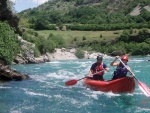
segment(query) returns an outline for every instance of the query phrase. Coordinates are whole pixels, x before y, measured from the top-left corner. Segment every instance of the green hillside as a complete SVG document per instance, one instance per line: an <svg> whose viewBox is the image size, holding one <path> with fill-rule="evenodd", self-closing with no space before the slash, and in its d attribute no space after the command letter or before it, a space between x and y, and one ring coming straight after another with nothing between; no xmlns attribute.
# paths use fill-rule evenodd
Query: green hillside
<svg viewBox="0 0 150 113"><path fill-rule="evenodd" d="M19 14L23 21L28 21L26 22L30 23L30 27L37 29L55 29L55 25L48 25L51 24L55 24L59 26L66 24L69 29L74 30L111 30L115 29L134 28L140 28L149 27L150 21L150 12L144 7L149 7L150 1L148 0L50 0L50 1L38 7L33 9L29 9L21 12ZM139 8L140 14L133 16L130 15L130 12L134 10L135 6L136 7L139 6Z"/></svg>
<svg viewBox="0 0 150 113"><path fill-rule="evenodd" d="M37 49L39 50L41 54L54 51L54 48L69 47L74 47L90 51L96 51L108 54L112 54L115 51L120 51L126 54L137 55L145 55L150 53L150 31L146 28L150 28L150 11L149 13L150 5L149 7L150 1L148 0L52 0L36 8L30 9L23 11L18 14L21 19L20 24L33 29L36 30L36 33L30 33L30 35L24 32L24 39L32 42L36 44ZM68 31L56 31L56 25L60 28L65 25ZM29 36L37 33L41 36L46 38L31 38L37 36Z"/></svg>

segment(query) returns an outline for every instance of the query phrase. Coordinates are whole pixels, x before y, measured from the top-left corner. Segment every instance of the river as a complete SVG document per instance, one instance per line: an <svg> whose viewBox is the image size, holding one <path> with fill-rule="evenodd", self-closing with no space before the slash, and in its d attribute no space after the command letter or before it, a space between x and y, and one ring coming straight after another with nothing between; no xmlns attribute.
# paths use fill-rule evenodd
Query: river
<svg viewBox="0 0 150 113"><path fill-rule="evenodd" d="M22 81L15 81L0 83L0 113L77 113L102 113L100 112L107 113L150 113L150 97L146 97L139 88L137 82L135 90L133 94L114 94L110 92L109 93L105 93L98 91L93 91L84 87L81 80L75 85L71 87L65 86L65 82L72 79L78 79L86 76L90 68L91 64L95 62L95 59L91 60L76 60L58 61L54 61L46 63L40 64L16 65L12 65L11 68L15 69L20 72L29 75L31 79ZM149 57L130 57L128 64L138 79L145 84L150 87L150 62L148 61ZM111 79L113 71L115 70L115 67L110 67L109 65L113 58L104 59L104 63L110 68L110 72L107 72L103 77L107 80Z"/></svg>

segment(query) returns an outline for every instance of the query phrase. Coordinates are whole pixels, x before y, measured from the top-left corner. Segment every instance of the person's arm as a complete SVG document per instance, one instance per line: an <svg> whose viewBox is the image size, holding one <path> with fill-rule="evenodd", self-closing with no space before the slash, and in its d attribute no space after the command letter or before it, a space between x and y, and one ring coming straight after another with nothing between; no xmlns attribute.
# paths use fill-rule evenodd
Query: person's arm
<svg viewBox="0 0 150 113"><path fill-rule="evenodd" d="M88 76L91 76L93 73L93 69L94 71L95 64L92 64L92 65L89 71Z"/></svg>
<svg viewBox="0 0 150 113"><path fill-rule="evenodd" d="M108 68L103 68L108 72L111 70Z"/></svg>
<svg viewBox="0 0 150 113"><path fill-rule="evenodd" d="M103 64L103 67L105 71L109 72L109 68L105 65L107 64Z"/></svg>
<svg viewBox="0 0 150 113"><path fill-rule="evenodd" d="M92 70L90 70L88 74L89 78L92 74Z"/></svg>
<svg viewBox="0 0 150 113"><path fill-rule="evenodd" d="M127 65L127 70L130 72L131 76L135 77L133 76L135 76L133 72L132 72L130 67L128 66Z"/></svg>
<svg viewBox="0 0 150 113"><path fill-rule="evenodd" d="M117 62L115 62L119 57L120 56L116 56L114 60L110 63L110 66L118 66L120 64Z"/></svg>

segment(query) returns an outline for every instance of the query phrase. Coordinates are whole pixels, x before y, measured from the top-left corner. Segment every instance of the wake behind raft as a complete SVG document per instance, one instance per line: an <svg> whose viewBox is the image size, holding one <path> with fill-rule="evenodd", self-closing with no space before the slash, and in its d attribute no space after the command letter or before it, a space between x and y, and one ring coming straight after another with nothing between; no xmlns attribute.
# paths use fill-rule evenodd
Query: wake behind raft
<svg viewBox="0 0 150 113"><path fill-rule="evenodd" d="M98 91L106 92L121 93L133 93L135 89L135 84L134 77L126 77L118 79L114 80L106 81L101 81L93 80L88 78L84 78L83 83L85 86L93 90Z"/></svg>

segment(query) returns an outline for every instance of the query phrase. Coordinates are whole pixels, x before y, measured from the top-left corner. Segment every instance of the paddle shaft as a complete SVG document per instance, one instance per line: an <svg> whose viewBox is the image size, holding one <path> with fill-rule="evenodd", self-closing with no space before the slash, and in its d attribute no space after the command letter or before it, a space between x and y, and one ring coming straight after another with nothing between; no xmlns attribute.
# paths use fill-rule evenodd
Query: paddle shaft
<svg viewBox="0 0 150 113"><path fill-rule="evenodd" d="M134 76L133 76L134 74L130 69L129 71L128 67L124 64L120 58L119 57L119 61L125 66L126 70L127 68L130 73L131 73L134 78L138 81L138 79Z"/></svg>

